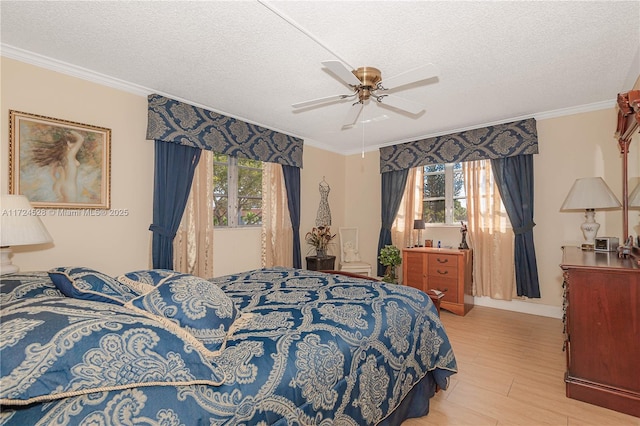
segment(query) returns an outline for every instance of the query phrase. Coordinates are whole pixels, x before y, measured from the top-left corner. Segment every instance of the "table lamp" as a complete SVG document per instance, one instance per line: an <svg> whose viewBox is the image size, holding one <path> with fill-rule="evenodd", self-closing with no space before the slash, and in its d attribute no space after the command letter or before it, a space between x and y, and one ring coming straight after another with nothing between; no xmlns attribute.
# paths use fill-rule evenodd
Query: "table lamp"
<svg viewBox="0 0 640 426"><path fill-rule="evenodd" d="M584 237L586 241L582 245L582 250L593 250L595 246L595 240L600 224L595 221L595 209L603 210L608 209L608 210L621 208L621 204L601 177L578 178L574 183L565 200L560 210L565 211L585 210L585 221L581 226Z"/></svg>
<svg viewBox="0 0 640 426"><path fill-rule="evenodd" d="M634 189L631 193L628 198L628 206L631 208L640 208L640 182Z"/></svg>
<svg viewBox="0 0 640 426"><path fill-rule="evenodd" d="M414 219L414 224L413 228L419 230L418 240L416 245L417 247L421 247L423 246L422 237L422 230L426 228L426 225L423 219L416 219L415 221Z"/></svg>
<svg viewBox="0 0 640 426"><path fill-rule="evenodd" d="M640 209L640 183L637 184L631 193L628 198L628 205L629 209L633 209L636 210ZM636 237L636 241L635 244L639 246L640 246L640 235ZM639 228L634 228L637 229Z"/></svg>
<svg viewBox="0 0 640 426"><path fill-rule="evenodd" d="M18 272L19 268L11 263L12 246L31 245L47 243L52 241L51 237L41 220L34 212L38 211L33 209L26 196L22 195L7 195L3 194L1 197L0 232L0 275Z"/></svg>

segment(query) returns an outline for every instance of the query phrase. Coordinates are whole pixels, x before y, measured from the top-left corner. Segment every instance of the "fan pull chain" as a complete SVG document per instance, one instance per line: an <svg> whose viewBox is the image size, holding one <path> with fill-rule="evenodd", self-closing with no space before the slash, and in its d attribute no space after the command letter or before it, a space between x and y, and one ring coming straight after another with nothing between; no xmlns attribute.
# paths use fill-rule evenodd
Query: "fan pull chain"
<svg viewBox="0 0 640 426"><path fill-rule="evenodd" d="M361 158L364 159L365 155L364 151L365 135L365 123L366 125L365 116L365 112L364 103L363 101L362 116L362 149Z"/></svg>

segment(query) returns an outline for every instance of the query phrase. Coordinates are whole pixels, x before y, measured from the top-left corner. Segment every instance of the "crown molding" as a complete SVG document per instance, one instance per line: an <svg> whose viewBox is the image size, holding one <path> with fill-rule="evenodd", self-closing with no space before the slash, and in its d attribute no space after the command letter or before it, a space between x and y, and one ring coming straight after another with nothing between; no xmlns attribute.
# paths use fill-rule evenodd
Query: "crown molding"
<svg viewBox="0 0 640 426"><path fill-rule="evenodd" d="M21 49L2 43L0 47L1 56L16 60L64 74L75 77L134 94L147 97L146 96L155 92L152 89L141 86L78 66L62 61Z"/></svg>
<svg viewBox="0 0 640 426"><path fill-rule="evenodd" d="M616 99L612 99L605 101L554 110L527 115L512 117L502 120L440 132L412 138L396 141L386 144L381 144L368 150L372 151L384 147L436 137L487 127L533 118L538 121L543 120L589 112L613 108L616 106ZM361 151L354 152L348 154L354 154Z"/></svg>
<svg viewBox="0 0 640 426"><path fill-rule="evenodd" d="M616 108L616 99L612 98L611 100L603 101L594 103L571 107L543 112L534 114L533 117L537 120L542 120L583 113L612 108Z"/></svg>
<svg viewBox="0 0 640 426"><path fill-rule="evenodd" d="M224 115L232 117L227 113L218 111L206 105L195 104L191 101L152 89L125 81L62 61L11 46L0 42L0 55L12 59L64 74L144 97L156 93ZM363 152L371 152L376 151L383 147L461 132L531 118L542 120L588 112L616 107L616 99L611 100L599 102L515 117L493 122L445 131L397 141L390 143L367 147ZM324 144L276 129L271 129L279 132L303 139L310 145L344 155L362 154L363 150L357 149L338 152ZM264 127L270 127L241 117L233 117L237 119Z"/></svg>
<svg viewBox="0 0 640 426"><path fill-rule="evenodd" d="M0 56L5 57L78 78L137 95L146 97L151 94L158 94L170 98L229 117L269 129L298 138L304 139L303 137L255 122L242 117L233 116L225 112L219 111L210 106L201 104L164 92L138 85L62 61L21 49L0 42Z"/></svg>

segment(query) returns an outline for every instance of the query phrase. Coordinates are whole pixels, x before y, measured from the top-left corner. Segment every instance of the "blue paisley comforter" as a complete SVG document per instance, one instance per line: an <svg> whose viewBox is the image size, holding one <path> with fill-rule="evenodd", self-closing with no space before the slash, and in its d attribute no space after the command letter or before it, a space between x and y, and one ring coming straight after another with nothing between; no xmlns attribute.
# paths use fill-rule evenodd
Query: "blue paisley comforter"
<svg viewBox="0 0 640 426"><path fill-rule="evenodd" d="M1 376L0 381L0 424L15 425L120 424L167 425L333 425L398 424L418 406L425 412L435 383L446 390L449 376L457 371L453 351L435 309L428 296L414 288L304 270L269 268L216 278L197 285L215 286L231 299L238 313L218 351L205 350L191 315L189 328L179 321L175 311L205 312L198 297L184 297L174 305L158 297L146 293L145 304L155 304L170 321L135 308L136 302L120 305L67 297L57 290L45 272L2 277L2 321L0 337ZM187 294L179 283L171 283L171 294ZM196 321L209 321L204 313Z"/></svg>

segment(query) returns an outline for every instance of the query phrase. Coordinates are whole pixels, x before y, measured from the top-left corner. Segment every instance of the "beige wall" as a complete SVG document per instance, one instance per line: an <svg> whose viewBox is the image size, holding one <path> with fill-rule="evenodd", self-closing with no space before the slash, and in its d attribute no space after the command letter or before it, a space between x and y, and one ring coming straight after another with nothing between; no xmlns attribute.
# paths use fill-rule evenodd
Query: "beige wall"
<svg viewBox="0 0 640 426"><path fill-rule="evenodd" d="M127 209L129 213L127 217L57 217L58 210L51 210L43 220L55 242L46 246L16 248L13 262L23 270L40 270L63 265L87 266L112 274L148 267L150 226L152 215L153 167L153 143L145 140L146 126L146 98L2 57L0 112L2 122L0 156L1 160L0 191L5 194L8 190L8 113L10 109L103 127L111 129L111 209Z"/></svg>
<svg viewBox="0 0 640 426"><path fill-rule="evenodd" d="M559 212L560 207L575 180L582 177L601 176L620 200L622 192L622 175L621 158L614 135L616 123L616 110L611 109L539 121L538 126L540 153L535 162L535 220L537 224L535 233L541 288L543 297L539 302L559 306L562 302L562 276L558 265L561 260L561 245L579 245L583 240L579 226L584 220L584 214L579 212ZM596 212L596 221L601 224L599 236L618 236L622 241L622 212L618 211ZM638 156L630 163L630 169L636 174L638 167Z"/></svg>
<svg viewBox="0 0 640 426"><path fill-rule="evenodd" d="M316 225L316 220L320 199L319 184L324 179L330 186L329 201L332 222L330 228L333 233L337 233L340 226L351 226L346 221L345 217L347 194L345 184L345 156L316 148L305 144L303 159L303 167L301 171L301 218L300 229L302 260L302 267L306 267L305 256L315 254L315 250L305 243L304 235ZM338 266L339 252L338 237L329 248L328 253L336 256L336 269Z"/></svg>
<svg viewBox="0 0 640 426"><path fill-rule="evenodd" d="M561 261L561 246L571 244L576 245L581 243L582 236L579 226L584 220L582 213L560 213L559 208L576 178L601 175L620 199L622 190L621 159L614 136L616 121L616 110L611 109L585 113L538 121L539 151L534 160L535 222L534 234L542 298L530 302L560 307L562 303L562 279L559 265ZM347 216L360 226L370 246L370 250L363 249L363 240L361 236L361 251L366 251L366 260L374 262L380 223L380 195L379 156L377 152L366 153L364 162L359 155L348 156L346 163L348 181L347 196ZM599 235L616 236L622 238L622 216L620 211L596 213L596 220L601 223ZM425 230L425 237L441 240L443 245L457 246L460 241L459 227L436 227ZM635 148L636 155L629 158L630 176L638 176L639 148Z"/></svg>
<svg viewBox="0 0 640 426"><path fill-rule="evenodd" d="M359 250L362 261L372 264L372 273L376 275L377 250L381 224L381 196L380 192L381 180L379 169L379 156L378 151L364 153L364 159L361 154L344 157L346 174L345 178L346 200L346 226L354 226L359 228Z"/></svg>
<svg viewBox="0 0 640 426"><path fill-rule="evenodd" d="M62 265L84 265L113 274L149 267L149 227L152 217L153 162L153 144L145 139L147 98L2 57L0 112L1 117L0 191L6 193L8 186L8 110L12 109L105 127L112 129L112 209L129 209L128 217L70 217L48 216L42 219L54 238L54 243L43 247L16 250L13 261L24 270L40 270ZM534 303L561 307L560 247L565 244L579 244L581 240L579 225L584 220L581 213L560 213L559 209L574 179L587 176L602 176L617 195L621 194L621 158L614 138L616 111L611 109L538 121L540 154L535 157L535 234L542 298ZM301 183L301 229L303 262L310 249L304 242L304 234L314 226L320 198L318 186L324 177L331 187L329 198L332 216L332 228L336 233L340 226L357 226L360 230L360 251L363 259L375 266L380 225L380 181L378 152L344 156L305 145ZM260 267L260 229L239 230L216 230L214 276ZM599 234L622 237L621 212L598 212L595 217L602 225ZM457 246L460 236L457 227L427 229L425 237L442 240L444 245ZM640 173L640 140L632 145L628 175L637 182ZM638 211L631 211L630 228L637 229ZM330 252L339 256L337 243Z"/></svg>
<svg viewBox="0 0 640 426"><path fill-rule="evenodd" d="M0 112L1 117L0 178L0 192L8 193L8 113L10 109L104 127L112 129L111 164L111 205L113 209L128 209L128 217L62 217L54 210L42 219L55 241L51 244L14 249L13 262L24 271L49 269L56 266L69 265L88 266L112 275L149 267L150 224L152 219L153 163L153 143L145 139L147 114L147 101L145 96L136 95L10 59L2 57ZM329 197L334 229L345 225L345 158L341 155L306 146L304 152L304 167L301 173L301 237L315 225L316 214L320 199L318 185L324 177L331 187ZM215 230L214 273L217 276L261 267L260 228L231 230L221 229ZM310 249L303 241L301 245L303 259ZM339 251L336 244L332 249L335 255Z"/></svg>
<svg viewBox="0 0 640 426"><path fill-rule="evenodd" d="M302 268L306 267L305 256L309 254L310 247L304 243L304 236L315 224L316 215L320 200L319 184L324 178L330 187L329 200L332 216L332 230L336 232L340 226L345 226L345 218L344 156L309 146L305 146L303 156L303 168L301 172L301 222L300 227L302 262ZM247 228L245 229L216 229L214 239L215 243L214 256L214 277L261 267L261 235L260 228ZM339 255L338 245L334 244L330 247L329 254Z"/></svg>

